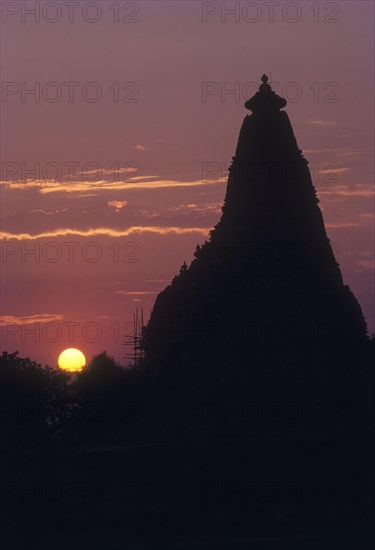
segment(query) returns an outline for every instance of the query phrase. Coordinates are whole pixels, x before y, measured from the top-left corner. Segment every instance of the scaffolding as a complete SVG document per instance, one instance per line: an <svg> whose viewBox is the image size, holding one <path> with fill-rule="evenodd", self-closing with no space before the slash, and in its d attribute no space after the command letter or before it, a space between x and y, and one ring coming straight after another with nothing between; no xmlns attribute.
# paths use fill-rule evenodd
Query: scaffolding
<svg viewBox="0 0 375 550"><path fill-rule="evenodd" d="M143 345L143 331L144 323L143 308L139 308L137 307L135 312L133 315L133 323L132 334L128 334L124 335L123 345L131 348L131 352L125 355L125 359L131 359L134 367L138 367L142 362L145 356Z"/></svg>

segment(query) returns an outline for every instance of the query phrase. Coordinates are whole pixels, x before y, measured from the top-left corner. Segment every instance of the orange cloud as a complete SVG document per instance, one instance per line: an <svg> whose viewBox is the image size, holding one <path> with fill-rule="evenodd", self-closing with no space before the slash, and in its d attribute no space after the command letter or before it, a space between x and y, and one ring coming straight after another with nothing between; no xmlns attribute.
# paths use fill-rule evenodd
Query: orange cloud
<svg viewBox="0 0 375 550"><path fill-rule="evenodd" d="M128 204L128 201L108 201L108 206L110 207L114 207L116 210L116 212L120 211L123 208Z"/></svg>
<svg viewBox="0 0 375 550"><path fill-rule="evenodd" d="M220 213L222 205L223 205L223 201L216 201L218 202L201 204L201 205L194 203L186 204L182 204L178 206L168 209L168 211L179 212L195 212L204 214L207 213Z"/></svg>
<svg viewBox="0 0 375 550"><path fill-rule="evenodd" d="M0 326L4 326L12 324L18 325L22 325L38 323L46 323L50 322L59 321L63 319L63 315L59 314L50 314L46 313L44 314L40 314L29 316L14 316L10 315L6 316L0 316Z"/></svg>
<svg viewBox="0 0 375 550"><path fill-rule="evenodd" d="M374 270L375 268L375 260L362 260L357 262L357 265L365 269Z"/></svg>
<svg viewBox="0 0 375 550"><path fill-rule="evenodd" d="M328 154L335 153L336 158L347 157L356 157L365 156L372 153L372 149L369 147L363 147L361 148L335 148L313 149L304 149L303 152L306 155L312 155L319 154L319 156L326 155L324 154L330 153Z"/></svg>
<svg viewBox="0 0 375 550"><path fill-rule="evenodd" d="M140 295L153 295L158 294L159 291L131 291L123 290L119 290L114 292L117 294L122 295L129 295L133 296Z"/></svg>
<svg viewBox="0 0 375 550"><path fill-rule="evenodd" d="M34 240L44 238L59 237L73 235L84 237L102 236L109 237L125 237L133 234L152 233L163 235L173 234L177 235L195 233L206 236L209 232L211 228L205 227L193 227L189 228L175 227L143 226L134 226L124 230L118 230L110 228L92 228L85 230L63 228L32 235L29 233L16 233L0 232L0 240L8 240L12 239L19 240Z"/></svg>
<svg viewBox="0 0 375 550"><path fill-rule="evenodd" d="M333 222L331 223L326 223L325 226L327 228L332 228L341 229L346 228L361 227L361 225L357 223L351 222Z"/></svg>
<svg viewBox="0 0 375 550"><path fill-rule="evenodd" d="M337 124L335 120L326 120L314 119L310 119L307 121L309 125L316 126L321 128L328 127L332 127L337 125L335 124Z"/></svg>
<svg viewBox="0 0 375 550"><path fill-rule="evenodd" d="M341 185L335 186L328 189L319 190L319 195L344 196L350 197L355 196L370 197L375 195L374 187L371 185L362 184L358 184L351 188L352 187Z"/></svg>
<svg viewBox="0 0 375 550"><path fill-rule="evenodd" d="M0 185L4 185L8 189L20 189L25 190L34 189L38 189L40 194L46 194L59 192L64 193L70 193L95 192L119 190L146 189L151 189L202 186L206 185L223 184L222 179L214 179L203 182L201 180L191 181L184 181L153 179L153 175L144 177L137 177L115 182L105 180L91 181L60 182L47 180L43 181L37 181L29 180L25 182L13 181L15 182L5 181L0 181Z"/></svg>
<svg viewBox="0 0 375 550"><path fill-rule="evenodd" d="M66 209L56 210L51 212L43 210L44 209L38 209L30 211L30 213L40 213L44 215L49 216L69 211L69 209L68 208L64 208Z"/></svg>
<svg viewBox="0 0 375 550"><path fill-rule="evenodd" d="M334 176L340 173L342 173L346 172L350 170L350 168L346 167L340 168L336 167L332 168L333 167L325 169L320 169L319 172L321 174L332 174L332 176Z"/></svg>

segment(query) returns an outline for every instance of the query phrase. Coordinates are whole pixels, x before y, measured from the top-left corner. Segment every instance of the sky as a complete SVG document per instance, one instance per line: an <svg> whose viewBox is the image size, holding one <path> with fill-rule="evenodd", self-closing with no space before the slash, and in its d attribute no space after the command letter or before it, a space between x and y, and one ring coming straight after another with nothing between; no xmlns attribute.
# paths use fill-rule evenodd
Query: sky
<svg viewBox="0 0 375 550"><path fill-rule="evenodd" d="M274 90L288 101L286 108L300 148L308 162L319 199L327 232L344 277L359 300L370 332L374 332L374 123L374 2L348 2L205 2L193 1L85 2L1 2L1 11L1 265L1 348L56 367L58 354L67 347L79 347L88 358L104 349L121 361L131 350L123 344L137 308L142 309L147 321L157 294L169 283L184 261L191 262L196 245L203 242L220 217L228 170L246 110L243 103L257 91L262 73L267 73Z"/></svg>

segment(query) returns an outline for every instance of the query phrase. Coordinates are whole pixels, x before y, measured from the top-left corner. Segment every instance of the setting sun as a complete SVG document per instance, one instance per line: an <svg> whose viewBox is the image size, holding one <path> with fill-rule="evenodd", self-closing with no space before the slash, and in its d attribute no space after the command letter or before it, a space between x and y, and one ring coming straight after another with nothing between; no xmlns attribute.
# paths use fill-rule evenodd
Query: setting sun
<svg viewBox="0 0 375 550"><path fill-rule="evenodd" d="M79 350L75 348L68 348L63 351L59 356L58 361L58 366L63 370L69 372L77 372L81 371L86 364L86 359L83 353Z"/></svg>

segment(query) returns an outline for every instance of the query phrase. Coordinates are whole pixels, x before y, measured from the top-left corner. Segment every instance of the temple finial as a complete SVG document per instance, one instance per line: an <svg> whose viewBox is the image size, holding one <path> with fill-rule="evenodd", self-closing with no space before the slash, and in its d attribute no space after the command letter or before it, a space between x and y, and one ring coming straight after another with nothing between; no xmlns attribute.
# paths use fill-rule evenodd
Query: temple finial
<svg viewBox="0 0 375 550"><path fill-rule="evenodd" d="M254 112L273 112L278 111L284 107L285 107L287 103L285 99L279 96L273 91L268 83L269 77L264 73L261 78L262 83L259 88L259 91L251 98L245 103L245 107L250 110Z"/></svg>

